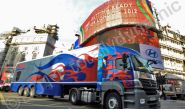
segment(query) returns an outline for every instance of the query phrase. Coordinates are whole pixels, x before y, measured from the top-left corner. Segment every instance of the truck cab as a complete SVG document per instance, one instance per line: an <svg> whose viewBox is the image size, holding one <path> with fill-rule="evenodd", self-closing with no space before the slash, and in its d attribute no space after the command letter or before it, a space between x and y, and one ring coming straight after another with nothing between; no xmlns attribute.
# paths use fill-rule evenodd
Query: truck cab
<svg viewBox="0 0 185 109"><path fill-rule="evenodd" d="M108 96L110 92L114 90L113 88L115 88L115 90L119 89L118 87L122 87L119 84L123 85L123 89L120 88L120 89L119 95L121 95L122 101L122 106L125 108L136 108L143 109L156 108L160 108L159 98L159 94L157 90L157 87L156 78L153 72L153 70L150 64L155 64L155 62L151 60L147 60L143 58L143 57L136 53L130 52L123 52L121 53L115 53L117 54L112 56L108 55L104 60L103 58L105 68L103 80L102 84L103 92L106 91L108 92L103 95ZM111 99L107 100L104 101L108 101L106 105L108 109L113 108L116 104L116 102L112 102L117 98L113 98L114 94ZM114 92L117 93L116 91Z"/></svg>

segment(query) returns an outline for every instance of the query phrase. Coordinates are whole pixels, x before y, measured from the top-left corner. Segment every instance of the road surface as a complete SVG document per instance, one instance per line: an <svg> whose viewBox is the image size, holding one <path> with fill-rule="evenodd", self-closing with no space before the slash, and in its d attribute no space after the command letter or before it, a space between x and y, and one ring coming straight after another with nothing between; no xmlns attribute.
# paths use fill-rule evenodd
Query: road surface
<svg viewBox="0 0 185 109"><path fill-rule="evenodd" d="M46 97L40 97L34 98L19 96L15 93L1 93L0 91L0 109L101 109L101 105L91 105L83 104L85 105L76 106L72 105L69 103L67 98L62 99L58 98L53 99L49 99ZM185 109L185 101L175 100L161 100L161 109Z"/></svg>

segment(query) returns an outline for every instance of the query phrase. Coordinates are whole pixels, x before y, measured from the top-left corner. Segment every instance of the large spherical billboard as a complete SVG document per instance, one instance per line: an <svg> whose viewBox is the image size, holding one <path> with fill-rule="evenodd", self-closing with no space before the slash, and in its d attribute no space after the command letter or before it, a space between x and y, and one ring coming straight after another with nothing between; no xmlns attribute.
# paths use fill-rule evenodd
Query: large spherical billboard
<svg viewBox="0 0 185 109"><path fill-rule="evenodd" d="M107 28L110 28L115 26L124 25L137 25L135 24L141 25L139 24L151 27L155 27L155 23L154 18L152 13L151 4L148 0L111 0L106 2L94 10L82 25L81 28L82 37L81 38L81 42L83 42L95 34Z"/></svg>

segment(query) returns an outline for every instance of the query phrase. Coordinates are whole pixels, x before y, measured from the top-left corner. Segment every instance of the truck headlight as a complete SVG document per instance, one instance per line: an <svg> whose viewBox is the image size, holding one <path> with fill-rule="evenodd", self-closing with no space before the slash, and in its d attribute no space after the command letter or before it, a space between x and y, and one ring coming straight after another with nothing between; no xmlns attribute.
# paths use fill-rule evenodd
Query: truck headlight
<svg viewBox="0 0 185 109"><path fill-rule="evenodd" d="M136 88L143 88L143 87L142 83L138 80L134 80L134 84Z"/></svg>

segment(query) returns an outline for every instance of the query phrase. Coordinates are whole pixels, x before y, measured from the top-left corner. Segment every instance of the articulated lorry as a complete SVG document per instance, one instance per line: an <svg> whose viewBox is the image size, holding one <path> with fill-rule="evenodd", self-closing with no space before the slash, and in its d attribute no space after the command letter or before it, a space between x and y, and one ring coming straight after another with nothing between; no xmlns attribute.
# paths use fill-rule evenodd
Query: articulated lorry
<svg viewBox="0 0 185 109"><path fill-rule="evenodd" d="M11 86L12 91L17 92L20 96L24 95L25 96L35 97L39 95L46 95L50 98L57 96L63 97L68 94L69 100L72 104L77 105L82 102L89 103L101 103L104 109L151 109L155 109L160 108L159 98L159 94L157 90L157 86L156 79L153 73L148 61L143 58L139 53L131 49L119 46L111 46L98 44L73 50L63 53L56 54L51 56L43 57L43 58L25 62L21 62L17 64L14 77Z"/></svg>

